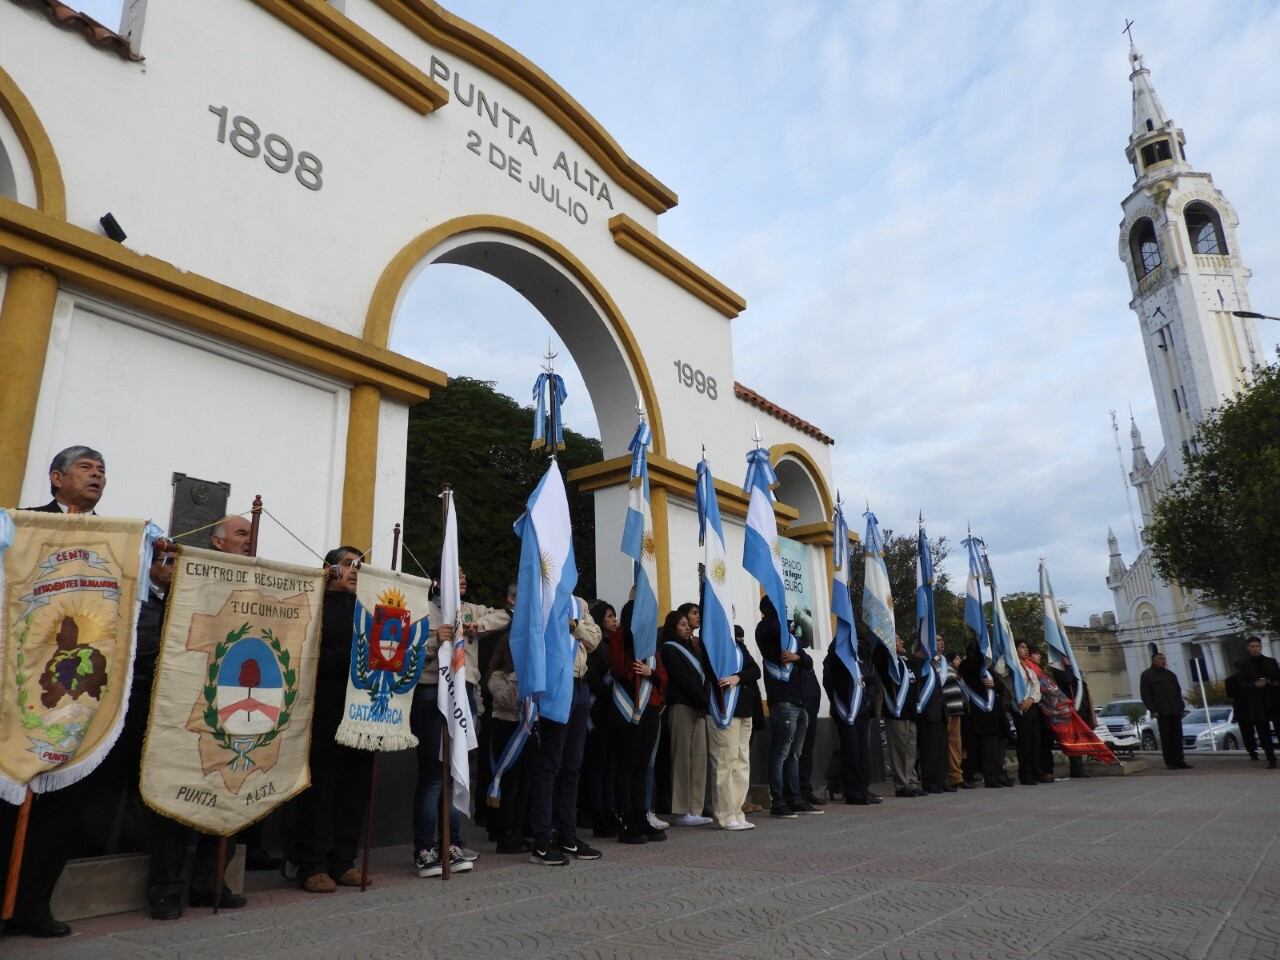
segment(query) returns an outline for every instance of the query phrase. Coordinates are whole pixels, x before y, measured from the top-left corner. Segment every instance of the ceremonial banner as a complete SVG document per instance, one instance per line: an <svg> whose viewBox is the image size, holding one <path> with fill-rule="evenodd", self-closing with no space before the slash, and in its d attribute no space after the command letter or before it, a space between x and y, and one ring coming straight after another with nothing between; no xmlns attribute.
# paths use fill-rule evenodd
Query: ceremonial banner
<svg viewBox="0 0 1280 960"><path fill-rule="evenodd" d="M144 801L159 813L209 834L229 836L260 819L309 785L308 757L322 599L326 578L322 570L183 546L180 551L169 596L141 770L141 791Z"/></svg>
<svg viewBox="0 0 1280 960"><path fill-rule="evenodd" d="M1029 661L1025 664L1037 677L1041 690L1041 699L1038 706L1045 720L1052 729L1060 747L1068 757L1091 757L1102 762L1113 764L1119 763L1111 749L1104 744L1075 710L1069 697L1046 672L1039 668L1034 662Z"/></svg>
<svg viewBox="0 0 1280 960"><path fill-rule="evenodd" d="M429 631L429 580L362 564L358 570L352 644L345 707L336 735L337 742L353 748L374 751L396 751L417 747L418 741L409 728L412 698L428 656L425 648Z"/></svg>
<svg viewBox="0 0 1280 960"><path fill-rule="evenodd" d="M4 605L0 621L0 798L15 805L23 802L28 786L36 794L59 789L82 779L97 767L119 736L131 686L136 624L140 601L146 590L151 546L161 530L145 521L26 511L0 510L0 596Z"/></svg>

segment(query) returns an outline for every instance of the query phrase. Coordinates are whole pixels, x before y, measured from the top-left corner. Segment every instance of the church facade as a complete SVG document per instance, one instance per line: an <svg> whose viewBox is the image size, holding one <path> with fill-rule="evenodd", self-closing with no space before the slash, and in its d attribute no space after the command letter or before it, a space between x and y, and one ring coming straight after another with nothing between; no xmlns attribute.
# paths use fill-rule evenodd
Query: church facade
<svg viewBox="0 0 1280 960"><path fill-rule="evenodd" d="M1126 266L1156 401L1163 448L1149 455L1137 423L1131 423L1132 467L1128 477L1138 496L1144 526L1151 521L1154 505L1183 474L1187 459L1196 454L1195 430L1211 410L1248 386L1253 368L1262 361L1255 320L1233 316L1233 311L1249 311L1248 278L1237 236L1238 215L1207 173L1197 170L1187 158L1184 133L1164 111L1141 53L1130 48L1134 124L1125 153L1136 175L1133 190L1123 202L1118 254ZM1119 636L1133 688L1155 651L1163 652L1187 691L1191 683L1191 659L1202 659L1212 680L1225 680L1244 653L1245 627L1179 584L1162 580L1154 571L1150 548L1144 544L1136 558L1126 564L1114 532L1108 531L1110 557L1107 584L1113 593Z"/></svg>

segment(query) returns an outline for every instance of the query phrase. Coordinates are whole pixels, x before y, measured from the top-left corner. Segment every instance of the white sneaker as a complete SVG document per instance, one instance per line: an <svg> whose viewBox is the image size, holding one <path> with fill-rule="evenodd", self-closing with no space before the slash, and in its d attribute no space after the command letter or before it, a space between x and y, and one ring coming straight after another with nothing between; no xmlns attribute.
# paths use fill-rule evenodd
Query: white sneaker
<svg viewBox="0 0 1280 960"><path fill-rule="evenodd" d="M673 818L671 826L692 827L702 826L713 822L712 818L690 814L683 814Z"/></svg>
<svg viewBox="0 0 1280 960"><path fill-rule="evenodd" d="M651 811L646 811L646 818L647 822L654 830L664 830L670 827L669 823L659 818Z"/></svg>
<svg viewBox="0 0 1280 960"><path fill-rule="evenodd" d="M743 820L730 822L722 828L729 831L742 831L754 829L755 825L748 821Z"/></svg>

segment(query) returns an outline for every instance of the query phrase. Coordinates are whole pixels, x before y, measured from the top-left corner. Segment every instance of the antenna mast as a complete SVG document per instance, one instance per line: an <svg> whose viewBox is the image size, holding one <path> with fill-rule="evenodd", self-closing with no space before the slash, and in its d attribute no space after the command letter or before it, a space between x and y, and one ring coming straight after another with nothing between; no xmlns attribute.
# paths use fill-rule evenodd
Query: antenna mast
<svg viewBox="0 0 1280 960"><path fill-rule="evenodd" d="M1124 465L1123 456L1120 440L1120 434L1116 412L1111 409L1110 414L1114 443L1124 491L1135 547L1135 552L1141 552L1142 546L1138 526L1136 522L1131 487Z"/></svg>

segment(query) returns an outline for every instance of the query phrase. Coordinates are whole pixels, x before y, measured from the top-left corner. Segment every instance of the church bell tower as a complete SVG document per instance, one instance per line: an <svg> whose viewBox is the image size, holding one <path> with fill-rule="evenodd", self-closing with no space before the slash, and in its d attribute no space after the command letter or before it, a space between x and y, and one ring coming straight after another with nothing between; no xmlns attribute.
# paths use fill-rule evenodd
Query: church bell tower
<svg viewBox="0 0 1280 960"><path fill-rule="evenodd" d="M1196 171L1186 157L1184 132L1165 114L1140 51L1130 46L1133 124L1126 152L1135 174L1134 188L1122 204L1124 218L1120 224L1119 253L1128 270L1132 293L1130 306L1138 316L1164 440L1164 454L1155 465L1164 468L1155 485L1163 487L1180 477L1186 457L1197 452L1193 434L1205 416L1225 399L1238 393L1251 379L1253 367L1261 361L1256 321L1233 316L1233 311L1249 311L1248 280L1252 273L1243 265L1236 233L1239 218L1208 173ZM1135 486L1148 478L1134 476Z"/></svg>

